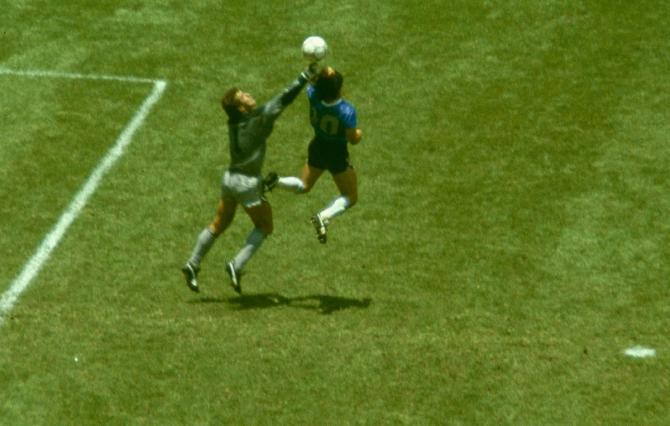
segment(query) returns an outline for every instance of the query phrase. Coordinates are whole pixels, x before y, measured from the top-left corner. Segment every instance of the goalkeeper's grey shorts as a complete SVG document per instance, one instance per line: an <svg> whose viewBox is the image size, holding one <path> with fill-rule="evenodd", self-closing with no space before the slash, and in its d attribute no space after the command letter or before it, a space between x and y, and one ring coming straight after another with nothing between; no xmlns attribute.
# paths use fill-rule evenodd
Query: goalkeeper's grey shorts
<svg viewBox="0 0 670 426"><path fill-rule="evenodd" d="M226 170L222 179L222 199L234 199L245 207L250 208L261 204L265 199L262 193L262 178L259 176L250 176L243 174L233 172Z"/></svg>

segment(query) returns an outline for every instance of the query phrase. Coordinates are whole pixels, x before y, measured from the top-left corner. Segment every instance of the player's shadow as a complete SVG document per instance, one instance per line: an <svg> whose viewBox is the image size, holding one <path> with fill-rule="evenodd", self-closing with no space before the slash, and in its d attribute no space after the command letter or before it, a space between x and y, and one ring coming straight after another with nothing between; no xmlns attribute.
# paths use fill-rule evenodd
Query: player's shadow
<svg viewBox="0 0 670 426"><path fill-rule="evenodd" d="M266 293L262 294L244 294L237 297L233 297L226 299L215 299L209 298L199 299L199 303L216 303L227 302L239 310L265 309L285 306L302 309L313 310L321 314L330 314L337 311L353 308L368 308L371 302L370 298L359 299L342 297L318 294L314 295L294 297L286 297L276 293Z"/></svg>

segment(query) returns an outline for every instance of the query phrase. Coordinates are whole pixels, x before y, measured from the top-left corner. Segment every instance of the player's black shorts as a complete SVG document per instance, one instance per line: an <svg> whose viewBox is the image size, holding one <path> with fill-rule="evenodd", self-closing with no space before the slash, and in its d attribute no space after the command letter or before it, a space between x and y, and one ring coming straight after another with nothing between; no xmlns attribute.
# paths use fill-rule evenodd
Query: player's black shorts
<svg viewBox="0 0 670 426"><path fill-rule="evenodd" d="M346 142L342 143L313 139L309 144L308 153L308 164L313 167L327 170L334 175L344 172L350 167L349 159L349 155Z"/></svg>

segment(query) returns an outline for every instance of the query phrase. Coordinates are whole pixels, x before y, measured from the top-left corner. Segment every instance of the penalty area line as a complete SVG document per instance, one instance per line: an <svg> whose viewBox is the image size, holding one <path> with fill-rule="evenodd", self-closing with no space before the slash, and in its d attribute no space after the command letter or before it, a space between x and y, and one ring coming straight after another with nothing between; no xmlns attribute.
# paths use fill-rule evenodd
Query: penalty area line
<svg viewBox="0 0 670 426"><path fill-rule="evenodd" d="M33 255L24 266L21 272L11 283L9 287L0 298L0 325L2 325L5 319L20 297L40 271L71 225L79 215L92 195L97 189L101 181L129 146L135 133L141 126L153 107L160 99L167 85L164 80L148 80L143 82L153 82L153 89L136 112L107 153L97 165L77 194L73 198L54 226L45 237ZM106 78L94 78L100 80Z"/></svg>
<svg viewBox="0 0 670 426"><path fill-rule="evenodd" d="M132 76L120 76L100 74L91 74L73 73L48 70L17 70L0 67L0 75L19 76L33 78L58 78L63 79L86 80L119 81L117 82L132 83L159 83L163 81L161 80L152 79Z"/></svg>

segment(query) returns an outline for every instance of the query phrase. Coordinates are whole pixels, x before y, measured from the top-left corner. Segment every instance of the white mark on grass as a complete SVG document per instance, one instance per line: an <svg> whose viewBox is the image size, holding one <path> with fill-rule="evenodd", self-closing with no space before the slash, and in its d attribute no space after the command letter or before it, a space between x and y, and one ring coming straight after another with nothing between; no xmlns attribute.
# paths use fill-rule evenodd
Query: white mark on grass
<svg viewBox="0 0 670 426"><path fill-rule="evenodd" d="M115 81L129 83L150 83L157 84L161 82L160 80L131 76L119 76L99 74L90 74L72 73L47 70L14 70L0 67L0 75L6 75L36 78L60 78L65 79L90 80Z"/></svg>
<svg viewBox="0 0 670 426"><path fill-rule="evenodd" d="M20 274L12 282L9 287L0 298L0 326L20 296L27 288L31 282L37 275L70 226L79 215L91 196L96 190L99 184L115 163L124 153L127 147L131 142L134 135L148 115L151 109L160 99L167 85L166 81L135 79L130 81L128 77L90 76L82 76L75 74L66 74L54 72L13 72L0 68L0 74L23 75L41 77L85 78L103 80L112 80L136 82L153 82L153 88L142 104L119 136L114 144L98 164L82 187L72 200L53 227L43 240L33 255L24 266Z"/></svg>
<svg viewBox="0 0 670 426"><path fill-rule="evenodd" d="M636 358L646 358L655 357L656 353L655 349L641 346L635 346L625 350L624 353L625 355Z"/></svg>

